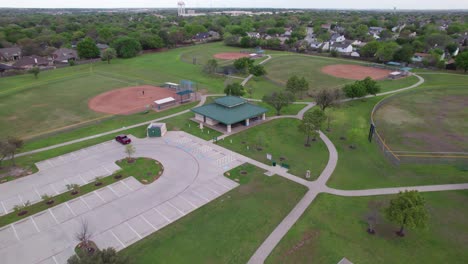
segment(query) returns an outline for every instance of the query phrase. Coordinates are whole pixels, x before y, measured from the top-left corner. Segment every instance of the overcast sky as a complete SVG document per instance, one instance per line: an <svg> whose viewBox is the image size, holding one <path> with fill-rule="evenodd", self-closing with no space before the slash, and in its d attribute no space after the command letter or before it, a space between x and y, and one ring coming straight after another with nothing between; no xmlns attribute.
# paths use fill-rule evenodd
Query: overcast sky
<svg viewBox="0 0 468 264"><path fill-rule="evenodd" d="M322 8L345 9L390 9L395 6L398 9L468 9L468 0L365 0L226 0L222 1L218 0L189 0L185 1L187 8L194 7L261 7L284 8ZM125 8L148 7L177 7L178 0L78 0L67 1L61 0L0 0L0 7L21 7L44 8Z"/></svg>

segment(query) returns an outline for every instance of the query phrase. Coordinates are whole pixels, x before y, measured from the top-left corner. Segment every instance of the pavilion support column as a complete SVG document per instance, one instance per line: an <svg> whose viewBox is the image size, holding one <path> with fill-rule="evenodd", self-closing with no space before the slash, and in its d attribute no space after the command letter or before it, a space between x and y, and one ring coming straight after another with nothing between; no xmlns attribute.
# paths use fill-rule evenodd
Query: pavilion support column
<svg viewBox="0 0 468 264"><path fill-rule="evenodd" d="M249 120L249 119L248 117L245 121L245 126L249 126L250 125Z"/></svg>
<svg viewBox="0 0 468 264"><path fill-rule="evenodd" d="M265 120L266 118L266 114L264 112L262 115L262 120Z"/></svg>
<svg viewBox="0 0 468 264"><path fill-rule="evenodd" d="M231 133L231 125L227 125L227 132L230 133Z"/></svg>

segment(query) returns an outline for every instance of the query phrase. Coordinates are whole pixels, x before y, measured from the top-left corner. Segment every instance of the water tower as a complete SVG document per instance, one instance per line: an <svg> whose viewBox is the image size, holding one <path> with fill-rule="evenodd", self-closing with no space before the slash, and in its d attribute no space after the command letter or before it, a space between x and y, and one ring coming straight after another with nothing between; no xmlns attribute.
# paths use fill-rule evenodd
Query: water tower
<svg viewBox="0 0 468 264"><path fill-rule="evenodd" d="M185 3L183 1L179 1L177 5L178 5L178 16L184 16L185 14Z"/></svg>

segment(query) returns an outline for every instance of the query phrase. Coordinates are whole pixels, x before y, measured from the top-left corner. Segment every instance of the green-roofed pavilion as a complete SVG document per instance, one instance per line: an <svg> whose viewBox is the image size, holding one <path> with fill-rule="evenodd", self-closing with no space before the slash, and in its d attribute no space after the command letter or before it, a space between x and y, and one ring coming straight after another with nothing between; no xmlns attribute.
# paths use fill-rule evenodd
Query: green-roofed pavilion
<svg viewBox="0 0 468 264"><path fill-rule="evenodd" d="M227 132L231 133L231 126L242 122L245 126L249 126L251 121L260 119L265 120L265 114L269 109L248 103L246 99L234 96L225 96L214 100L214 103L208 104L191 109L191 111L195 113L195 119L200 122L213 126L217 125L221 123L227 126Z"/></svg>

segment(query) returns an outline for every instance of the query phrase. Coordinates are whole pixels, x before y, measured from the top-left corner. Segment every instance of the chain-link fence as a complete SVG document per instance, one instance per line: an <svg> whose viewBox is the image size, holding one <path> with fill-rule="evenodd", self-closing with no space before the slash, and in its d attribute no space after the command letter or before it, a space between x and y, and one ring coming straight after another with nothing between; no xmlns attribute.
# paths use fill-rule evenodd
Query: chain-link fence
<svg viewBox="0 0 468 264"><path fill-rule="evenodd" d="M374 125L374 132L373 141L375 141L386 158L392 163L396 165L403 163L424 163L422 164L445 163L464 164L468 166L468 153L464 152L425 152L421 151L399 150L394 150L390 148L386 142L382 132L380 132L375 124L374 119L374 113L381 107L388 102L389 98L394 99L395 96L399 96L402 94L395 94L385 98L378 102L374 107L371 113L370 123Z"/></svg>

